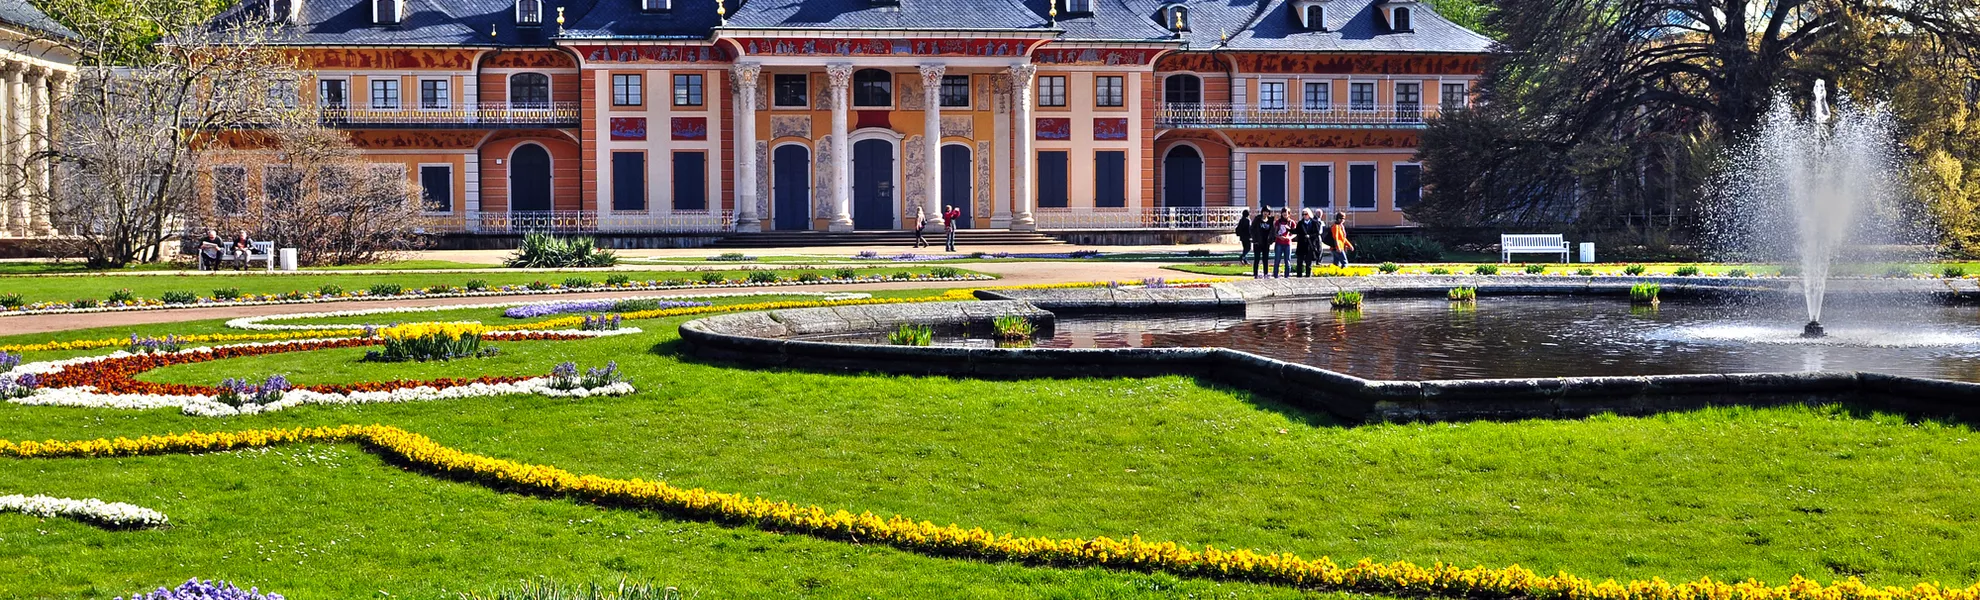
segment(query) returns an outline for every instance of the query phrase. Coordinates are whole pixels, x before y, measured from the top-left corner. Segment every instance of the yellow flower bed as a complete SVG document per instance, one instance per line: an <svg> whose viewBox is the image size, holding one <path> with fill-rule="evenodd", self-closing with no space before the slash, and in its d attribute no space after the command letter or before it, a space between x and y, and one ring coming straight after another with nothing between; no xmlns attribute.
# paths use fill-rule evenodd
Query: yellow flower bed
<svg viewBox="0 0 1980 600"><path fill-rule="evenodd" d="M660 318L717 313L879 304L908 303L969 300L974 298L972 289L953 289L934 296L911 298L865 298L823 301L789 301L660 309L622 313L622 317L627 320ZM532 323L498 326L490 328L491 331L513 331L566 329L582 325L584 316L551 319Z"/></svg>
<svg viewBox="0 0 1980 600"><path fill-rule="evenodd" d="M1182 575L1238 579L1316 589L1385 594L1499 598L1522 597L1550 600L1980 600L1980 584L1952 589L1925 582L1911 587L1873 587L1854 578L1825 585L1798 576L1781 586L1751 581L1731 583L1706 579L1674 584L1660 579L1598 582L1564 573L1545 577L1521 566L1460 568L1442 563L1426 567L1404 562L1375 563L1366 559L1344 568L1328 558L1306 559L1290 553L1267 554L1244 549L1190 548L1171 542L1154 542L1141 539L1024 537L915 520L898 515L887 518L701 489L685 489L662 482L580 475L555 467L514 462L450 449L424 436L386 425L346 426L263 430L211 434L193 433L67 442L0 442L0 456L20 458L103 457L206 452L294 443L357 443L449 476L521 491L575 497L612 505L637 506L714 520L749 523L768 530L804 533L825 538L879 542L922 553L1061 566L1156 570Z"/></svg>
<svg viewBox="0 0 1980 600"><path fill-rule="evenodd" d="M361 329L352 328L243 334L193 334L177 336L186 343L221 343L299 339L348 337L363 334ZM79 350L88 350L127 346L130 342L129 338L111 338L109 339L58 341L30 344L0 345L0 351L13 352Z"/></svg>
<svg viewBox="0 0 1980 600"><path fill-rule="evenodd" d="M435 339L457 340L471 337L478 338L488 331L487 327L478 322L422 322L394 325L378 329L379 336L388 341L413 341Z"/></svg>

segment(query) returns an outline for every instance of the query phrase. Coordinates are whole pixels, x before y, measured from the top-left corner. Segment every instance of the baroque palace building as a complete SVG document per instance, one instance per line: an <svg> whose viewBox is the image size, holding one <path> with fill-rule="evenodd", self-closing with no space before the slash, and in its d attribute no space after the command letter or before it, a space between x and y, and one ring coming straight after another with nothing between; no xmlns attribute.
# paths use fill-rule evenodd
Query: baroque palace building
<svg viewBox="0 0 1980 600"><path fill-rule="evenodd" d="M293 49L313 79L297 87L327 124L344 129L372 161L399 165L424 188L428 230L503 233L534 229L634 233L790 230L888 230L914 227L916 216L939 227L943 204L963 208L963 227L1025 229L1226 228L1241 207L1306 207L1345 211L1362 227L1408 226L1402 210L1421 197L1420 166L1411 162L1425 118L1467 102L1491 42L1407 0L244 0L216 21L261 20L279 25L273 43ZM217 195L250 193L263 178L238 168L215 181Z"/></svg>
<svg viewBox="0 0 1980 600"><path fill-rule="evenodd" d="M54 108L73 83L79 57L70 44L77 35L22 0L0 0L0 238L35 238L55 235L48 199L51 186L50 162L36 155L47 152L57 123Z"/></svg>

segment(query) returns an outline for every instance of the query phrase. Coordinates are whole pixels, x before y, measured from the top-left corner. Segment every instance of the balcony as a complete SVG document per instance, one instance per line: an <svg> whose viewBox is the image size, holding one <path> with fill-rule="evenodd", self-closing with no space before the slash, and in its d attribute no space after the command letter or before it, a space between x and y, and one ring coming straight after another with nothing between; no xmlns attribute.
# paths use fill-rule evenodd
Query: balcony
<svg viewBox="0 0 1980 600"><path fill-rule="evenodd" d="M580 104L576 102L524 103L491 102L474 105L453 105L441 108L373 108L358 106L325 106L318 109L320 122L327 126L346 128L502 128L525 127L577 127L580 123Z"/></svg>
<svg viewBox="0 0 1980 600"><path fill-rule="evenodd" d="M422 233L520 234L531 233L586 234L649 234L716 233L733 231L735 220L733 211L726 210L667 214L616 214L608 212L559 210L555 211L475 212L464 214L430 214L422 216L416 226Z"/></svg>
<svg viewBox="0 0 1980 600"><path fill-rule="evenodd" d="M1294 106L1263 108L1255 105L1218 104L1162 103L1157 107L1156 128L1248 128L1271 129L1420 129L1425 127L1425 121L1436 116L1441 109L1435 105L1368 105L1350 106L1330 105L1324 108L1305 108Z"/></svg>
<svg viewBox="0 0 1980 600"><path fill-rule="evenodd" d="M1111 229L1232 230L1246 207L1148 207L1144 208L1038 208L1032 212L1039 230L1092 230Z"/></svg>

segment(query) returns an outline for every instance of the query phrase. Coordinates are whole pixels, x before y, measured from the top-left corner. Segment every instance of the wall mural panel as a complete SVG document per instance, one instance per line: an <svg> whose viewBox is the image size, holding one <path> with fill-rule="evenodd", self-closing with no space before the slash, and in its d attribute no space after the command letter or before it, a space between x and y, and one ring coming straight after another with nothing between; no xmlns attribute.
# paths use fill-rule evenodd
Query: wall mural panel
<svg viewBox="0 0 1980 600"><path fill-rule="evenodd" d="M1094 118L1094 140L1129 140L1129 124L1127 118Z"/></svg>
<svg viewBox="0 0 1980 600"><path fill-rule="evenodd" d="M1039 140L1071 140L1070 128L1071 118L1035 118L1035 138Z"/></svg>
<svg viewBox="0 0 1980 600"><path fill-rule="evenodd" d="M1419 137L1416 132L1408 131L1239 131L1227 132L1239 148L1361 148L1413 150L1419 145Z"/></svg>
<svg viewBox="0 0 1980 600"><path fill-rule="evenodd" d="M733 54L724 46L651 46L629 45L577 45L572 48L589 63L678 63L727 62L734 60Z"/></svg>
<svg viewBox="0 0 1980 600"><path fill-rule="evenodd" d="M1094 48L1044 48L1034 52L1032 58L1034 63L1060 65L1111 66L1122 65L1149 65L1164 49Z"/></svg>
<svg viewBox="0 0 1980 600"><path fill-rule="evenodd" d="M925 166L924 135L913 135L903 141L903 176L905 180L902 187L906 192L899 196L902 214L902 223L914 223L915 207L920 206L926 193L925 179L926 171Z"/></svg>
<svg viewBox="0 0 1980 600"><path fill-rule="evenodd" d="M476 51L469 50L422 49L309 49L290 53L306 69L415 69L464 70L473 68Z"/></svg>
<svg viewBox="0 0 1980 600"><path fill-rule="evenodd" d="M1323 54L1301 53L1231 53L1223 55L1235 60L1240 73L1336 74L1441 75L1459 75L1476 74L1483 69L1483 57L1478 55L1408 54ZM1178 53L1162 56L1157 65L1158 71L1225 72L1227 64L1216 56L1202 53Z"/></svg>
<svg viewBox="0 0 1980 600"><path fill-rule="evenodd" d="M770 154L768 141L757 141L756 146L756 158L755 165L757 173L756 182L757 191L756 198L757 214L759 218L768 218L770 214Z"/></svg>
<svg viewBox="0 0 1980 600"><path fill-rule="evenodd" d="M833 190L835 185L832 168L834 153L833 143L834 137L826 134L815 144L814 175L812 198L815 218L830 219L832 215Z"/></svg>
<svg viewBox="0 0 1980 600"><path fill-rule="evenodd" d="M975 118L969 115L942 115L940 124L942 137L951 137L974 138L973 130Z"/></svg>
<svg viewBox="0 0 1980 600"><path fill-rule="evenodd" d="M918 75L911 77L896 77L897 81L895 98L900 110L920 111L925 109L924 86Z"/></svg>
<svg viewBox="0 0 1980 600"><path fill-rule="evenodd" d="M808 139L812 136L811 116L806 115L772 115L770 119L770 138L797 137Z"/></svg>
<svg viewBox="0 0 1980 600"><path fill-rule="evenodd" d="M642 141L647 139L647 119L643 117L612 117L610 121L610 139L616 141Z"/></svg>
<svg viewBox="0 0 1980 600"><path fill-rule="evenodd" d="M997 56L1017 57L1025 55L1031 47L1045 41L1041 39L963 39L959 38L919 39L897 38L887 39L805 38L735 38L746 55L769 56Z"/></svg>
<svg viewBox="0 0 1980 600"><path fill-rule="evenodd" d="M484 61L483 67L488 68L576 68L578 63L569 55L560 51L501 51L487 57Z"/></svg>
<svg viewBox="0 0 1980 600"><path fill-rule="evenodd" d="M354 146L365 149L472 149L478 146L488 133L476 131L422 131L355 130L347 132Z"/></svg>
<svg viewBox="0 0 1980 600"><path fill-rule="evenodd" d="M671 117L671 139L681 141L695 141L708 139L708 132L707 117Z"/></svg>
<svg viewBox="0 0 1980 600"><path fill-rule="evenodd" d="M984 219L992 218L991 186L991 141L979 141L976 145L976 149L973 158L976 168L973 203L977 217Z"/></svg>

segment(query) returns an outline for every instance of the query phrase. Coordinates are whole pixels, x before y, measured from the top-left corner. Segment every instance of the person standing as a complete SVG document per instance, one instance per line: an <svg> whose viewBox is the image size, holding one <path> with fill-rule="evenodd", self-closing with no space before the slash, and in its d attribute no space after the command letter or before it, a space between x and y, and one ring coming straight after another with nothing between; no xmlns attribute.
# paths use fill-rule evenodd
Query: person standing
<svg viewBox="0 0 1980 600"><path fill-rule="evenodd" d="M1283 209L1274 223L1273 249L1276 277L1285 278L1290 270L1290 253L1296 225L1290 217L1289 209Z"/></svg>
<svg viewBox="0 0 1980 600"><path fill-rule="evenodd" d="M956 253L956 241L957 227L962 213L956 206L945 206L943 216L945 231L946 252Z"/></svg>
<svg viewBox="0 0 1980 600"><path fill-rule="evenodd" d="M1297 222L1294 235L1296 264L1295 274L1299 277L1310 277L1315 259L1314 245L1319 233L1319 228L1310 209L1303 209Z"/></svg>
<svg viewBox="0 0 1980 600"><path fill-rule="evenodd" d="M1333 247L1333 263L1337 268L1344 269L1348 266L1348 251L1352 250L1353 246L1347 237L1347 229L1344 223L1345 219L1345 213L1336 212L1333 224L1329 229L1329 238Z"/></svg>
<svg viewBox="0 0 1980 600"><path fill-rule="evenodd" d="M1239 258L1242 265L1250 262L1251 246L1251 236L1252 218L1249 210L1245 209L1237 223L1234 232L1241 246Z"/></svg>
<svg viewBox="0 0 1980 600"><path fill-rule="evenodd" d="M1273 218L1269 211L1262 208L1259 213L1252 221L1251 234L1251 246L1253 253L1253 272L1254 278L1270 275L1269 252L1274 235Z"/></svg>
<svg viewBox="0 0 1980 600"><path fill-rule="evenodd" d="M914 229L914 237L915 239L914 248L921 248L928 245L924 233L925 210L917 203L915 207L915 214L914 221L916 226Z"/></svg>

